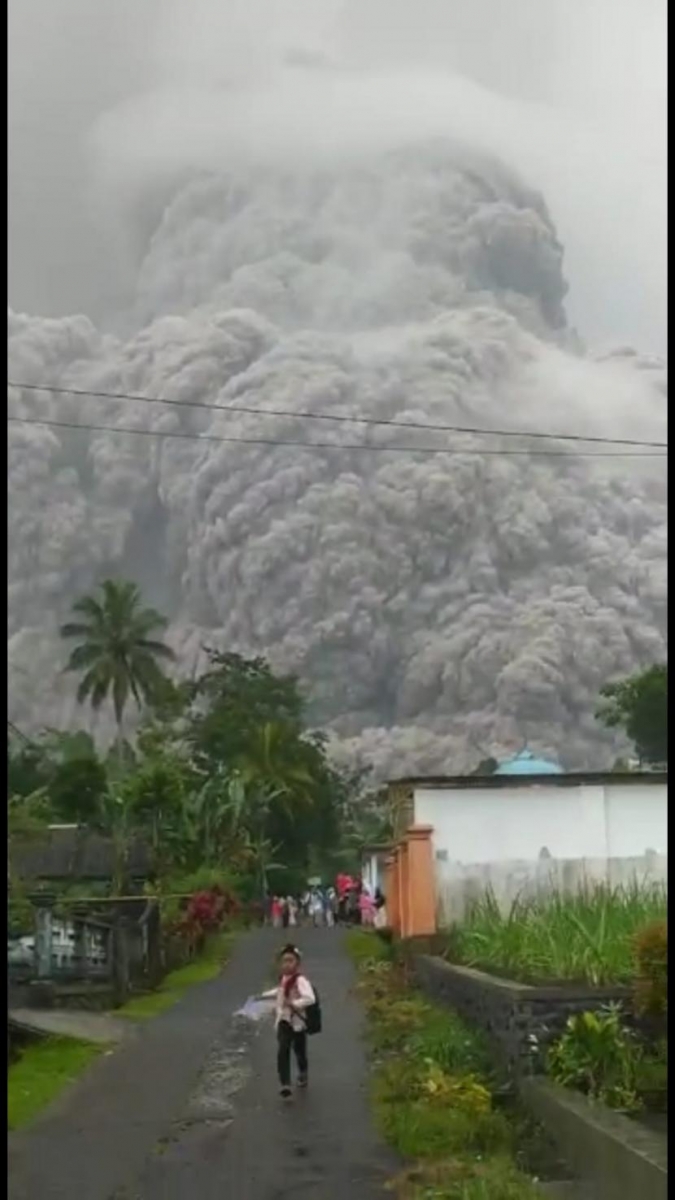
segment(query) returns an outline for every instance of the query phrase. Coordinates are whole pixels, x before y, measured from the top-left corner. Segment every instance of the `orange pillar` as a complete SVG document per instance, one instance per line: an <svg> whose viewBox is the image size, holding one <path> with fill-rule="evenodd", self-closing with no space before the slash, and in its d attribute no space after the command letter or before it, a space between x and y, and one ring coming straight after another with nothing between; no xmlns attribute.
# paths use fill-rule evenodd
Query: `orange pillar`
<svg viewBox="0 0 675 1200"><path fill-rule="evenodd" d="M404 838L400 843L398 856L399 866L399 901L400 923L400 932L402 939L410 936L409 928L410 924L410 903L409 860L407 839Z"/></svg>
<svg viewBox="0 0 675 1200"><path fill-rule="evenodd" d="M396 886L395 853L391 853L385 860L384 867L384 883L383 887L387 918L387 927L391 929L395 929L395 923L397 916L395 900Z"/></svg>
<svg viewBox="0 0 675 1200"><path fill-rule="evenodd" d="M400 930L399 878L398 855L398 847L395 847L388 861L388 884L385 896L388 924L394 933L399 934Z"/></svg>
<svg viewBox="0 0 675 1200"><path fill-rule="evenodd" d="M436 932L436 913L434 867L432 848L433 826L417 825L411 827L406 834L406 851L408 886L407 921L407 932L402 936L430 936Z"/></svg>

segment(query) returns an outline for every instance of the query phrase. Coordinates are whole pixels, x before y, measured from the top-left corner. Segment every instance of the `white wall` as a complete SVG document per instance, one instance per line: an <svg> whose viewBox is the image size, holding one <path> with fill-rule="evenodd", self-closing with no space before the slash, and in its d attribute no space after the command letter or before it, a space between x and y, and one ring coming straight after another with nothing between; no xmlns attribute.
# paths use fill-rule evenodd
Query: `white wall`
<svg viewBox="0 0 675 1200"><path fill-rule="evenodd" d="M383 873L384 875L384 857L382 854L374 853L363 856L361 874L364 883L372 895L378 887L383 888L384 884Z"/></svg>
<svg viewBox="0 0 675 1200"><path fill-rule="evenodd" d="M634 785L610 785L605 788L607 824L607 856L611 858L624 858L648 849L663 855L667 854L667 786L638 784Z"/></svg>
<svg viewBox="0 0 675 1200"><path fill-rule="evenodd" d="M667 874L667 785L637 781L633 784L583 784L563 787L553 784L468 788L415 788L415 823L432 825L438 899L443 919L459 919L467 903L490 887L504 907L520 892L554 887L573 891L584 881L626 882L634 877L665 881Z"/></svg>

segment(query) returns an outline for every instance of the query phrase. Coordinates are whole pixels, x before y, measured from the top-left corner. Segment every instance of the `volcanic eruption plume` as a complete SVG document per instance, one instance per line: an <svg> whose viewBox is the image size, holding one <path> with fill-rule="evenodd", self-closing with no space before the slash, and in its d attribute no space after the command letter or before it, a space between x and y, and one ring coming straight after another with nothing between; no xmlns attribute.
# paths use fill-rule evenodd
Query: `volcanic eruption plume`
<svg viewBox="0 0 675 1200"><path fill-rule="evenodd" d="M314 722L335 733L337 758L374 764L378 772L465 769L489 751L523 741L560 753L569 766L587 766L612 756L593 715L598 688L609 678L665 656L665 470L656 450L601 443L592 438L664 440L666 369L660 357L619 347L594 352L570 324L561 239L539 184L553 178L547 136L572 145L568 110L489 90L484 78L462 74L461 41L453 42L453 64L368 61L364 38L354 39L354 9L327 2L289 5L264 34L258 4L224 6L227 54L178 54L186 6L169 4L178 25L155 43L154 77L100 109L86 131L87 193L121 266L113 304L92 316L9 314L9 376L13 382L9 396L9 576L10 716L27 725L71 721L76 705L59 674L64 655L55 630L74 597L107 575L131 577L171 619L170 637L186 674L200 669L204 644L268 655L275 666L301 676ZM189 7L196 26L213 4ZM557 197L569 223L565 186ZM561 436L535 440L532 430Z"/></svg>

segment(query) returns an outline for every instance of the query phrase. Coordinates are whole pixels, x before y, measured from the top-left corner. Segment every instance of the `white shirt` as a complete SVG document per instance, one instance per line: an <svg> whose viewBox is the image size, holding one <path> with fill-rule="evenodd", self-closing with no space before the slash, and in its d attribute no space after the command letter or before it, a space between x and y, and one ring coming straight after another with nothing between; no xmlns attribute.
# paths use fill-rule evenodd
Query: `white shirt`
<svg viewBox="0 0 675 1200"><path fill-rule="evenodd" d="M288 1022L295 1032L303 1032L305 1028L305 1022L302 1011L316 1002L315 993L309 981L304 975L300 974L297 977L288 1000L285 995L283 984L281 983L275 988L263 993L264 998L276 998L276 1010L275 1029L282 1020Z"/></svg>

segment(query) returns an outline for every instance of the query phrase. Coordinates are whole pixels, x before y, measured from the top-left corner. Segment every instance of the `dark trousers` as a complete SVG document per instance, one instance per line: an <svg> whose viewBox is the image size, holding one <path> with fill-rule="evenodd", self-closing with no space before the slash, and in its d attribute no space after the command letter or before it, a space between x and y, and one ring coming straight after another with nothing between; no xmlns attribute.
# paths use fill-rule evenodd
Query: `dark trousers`
<svg viewBox="0 0 675 1200"><path fill-rule="evenodd" d="M298 1069L301 1075L306 1075L308 1070L307 1049L307 1036L305 1032L295 1032L287 1021L281 1021L278 1026L277 1031L278 1048L277 1061L279 1080L282 1087L290 1086L291 1076L290 1065L291 1047L293 1050L297 1061Z"/></svg>

